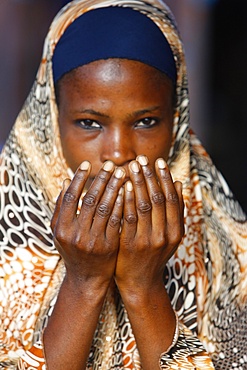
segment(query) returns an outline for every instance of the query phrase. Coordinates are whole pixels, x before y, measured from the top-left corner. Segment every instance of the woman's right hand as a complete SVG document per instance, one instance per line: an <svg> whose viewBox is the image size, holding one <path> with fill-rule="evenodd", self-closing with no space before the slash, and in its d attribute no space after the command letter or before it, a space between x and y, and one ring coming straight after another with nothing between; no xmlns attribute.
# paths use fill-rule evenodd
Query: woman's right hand
<svg viewBox="0 0 247 370"><path fill-rule="evenodd" d="M85 161L80 166L71 182L67 179L63 184L63 188L58 198L51 223L56 247L64 261L67 272L67 278L76 285L81 284L97 288L105 286L107 288L114 274L119 245L119 232L123 208L123 201L120 189L124 181L125 171L121 168L116 168L112 162L108 161L102 167L89 189L84 196L80 212L78 214L78 204L90 172L91 166L89 162Z"/></svg>

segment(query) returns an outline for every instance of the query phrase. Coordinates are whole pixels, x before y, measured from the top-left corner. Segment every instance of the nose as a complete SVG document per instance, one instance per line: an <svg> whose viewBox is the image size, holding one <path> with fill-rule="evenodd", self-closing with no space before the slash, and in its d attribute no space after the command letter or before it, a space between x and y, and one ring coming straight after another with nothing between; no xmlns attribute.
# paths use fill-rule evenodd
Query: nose
<svg viewBox="0 0 247 370"><path fill-rule="evenodd" d="M107 132L105 136L101 153L101 162L103 163L107 160L111 160L118 166L124 166L132 160L136 158L136 154L135 147L132 137L131 133L126 130L115 129Z"/></svg>

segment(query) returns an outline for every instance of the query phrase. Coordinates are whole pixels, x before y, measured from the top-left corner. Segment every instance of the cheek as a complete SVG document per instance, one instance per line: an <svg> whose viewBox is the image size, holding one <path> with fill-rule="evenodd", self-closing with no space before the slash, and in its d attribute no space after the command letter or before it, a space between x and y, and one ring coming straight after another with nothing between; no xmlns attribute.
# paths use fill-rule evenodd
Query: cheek
<svg viewBox="0 0 247 370"><path fill-rule="evenodd" d="M165 158L167 160L170 150L172 142L172 135L164 139L161 138L157 143L156 147L158 152L163 153L163 155Z"/></svg>
<svg viewBox="0 0 247 370"><path fill-rule="evenodd" d="M84 160L89 160L92 166L93 170L100 168L99 157L97 154L100 147L98 143L92 140L87 139L82 135L77 132L73 133L71 131L67 132L63 131L61 134L61 143L64 157L68 166L75 172L79 166Z"/></svg>
<svg viewBox="0 0 247 370"><path fill-rule="evenodd" d="M80 143L77 138L76 135L72 135L70 131L68 131L62 127L61 129L60 127L60 134L61 144L63 152L63 154L68 166L74 171L75 171L80 164L82 160L81 160L83 155Z"/></svg>
<svg viewBox="0 0 247 370"><path fill-rule="evenodd" d="M147 143L146 148L145 150L148 157L154 162L158 157L162 157L163 158L167 161L172 143L172 132L168 132L164 133L161 132L160 135L158 135Z"/></svg>
<svg viewBox="0 0 247 370"><path fill-rule="evenodd" d="M66 140L62 140L62 144L63 154L68 166L75 172L81 161L80 160L79 153L77 149L76 151L76 144L72 143L71 142Z"/></svg>

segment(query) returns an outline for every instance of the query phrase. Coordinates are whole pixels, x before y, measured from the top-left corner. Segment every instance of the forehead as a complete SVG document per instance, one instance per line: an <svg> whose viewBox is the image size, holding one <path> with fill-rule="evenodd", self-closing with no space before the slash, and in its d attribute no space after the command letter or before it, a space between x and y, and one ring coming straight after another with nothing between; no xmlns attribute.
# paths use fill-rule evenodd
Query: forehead
<svg viewBox="0 0 247 370"><path fill-rule="evenodd" d="M166 75L155 68L141 62L130 60L112 58L114 59L101 60L95 61L75 69L67 73L58 81L57 86L60 91L66 89L78 89L80 86L95 83L99 84L103 87L117 86L128 84L133 87L136 83L139 87L145 89L152 86L157 89L164 85L172 91L173 91L173 85L171 80Z"/></svg>

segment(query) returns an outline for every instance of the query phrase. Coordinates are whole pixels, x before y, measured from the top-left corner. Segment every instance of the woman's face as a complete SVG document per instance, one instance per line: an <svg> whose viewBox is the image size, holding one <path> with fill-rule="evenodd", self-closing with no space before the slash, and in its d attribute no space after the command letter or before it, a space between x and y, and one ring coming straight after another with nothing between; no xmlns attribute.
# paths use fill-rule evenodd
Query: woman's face
<svg viewBox="0 0 247 370"><path fill-rule="evenodd" d="M107 59L93 62L78 68L64 76L59 83L58 92L59 123L63 152L68 164L74 172L83 160L89 160L92 165L91 177L94 178L102 165L107 160L111 160L118 166L124 166L128 175L128 163L141 154L147 155L152 166L158 157L168 158L172 137L173 115L173 86L169 79L154 68L139 62L122 59Z"/></svg>

